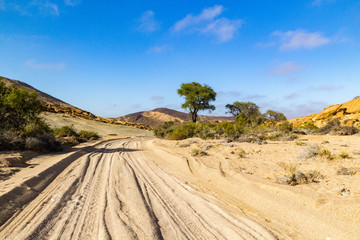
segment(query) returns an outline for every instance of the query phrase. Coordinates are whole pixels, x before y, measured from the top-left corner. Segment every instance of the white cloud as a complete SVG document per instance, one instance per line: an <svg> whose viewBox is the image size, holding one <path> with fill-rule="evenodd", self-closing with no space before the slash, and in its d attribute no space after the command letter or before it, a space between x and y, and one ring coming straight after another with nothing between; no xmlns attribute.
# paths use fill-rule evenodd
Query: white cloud
<svg viewBox="0 0 360 240"><path fill-rule="evenodd" d="M187 28L200 23L204 21L214 20L217 16L221 15L224 10L223 6L219 5L215 5L214 7L204 9L201 14L194 16L192 14L188 14L185 18L175 23L174 27L173 25L173 30L174 32L178 32L183 30Z"/></svg>
<svg viewBox="0 0 360 240"><path fill-rule="evenodd" d="M47 63L36 63L36 62L33 58L32 60L28 60L25 64L26 66L34 69L47 70L64 70L66 67L66 63L59 63L55 64Z"/></svg>
<svg viewBox="0 0 360 240"><path fill-rule="evenodd" d="M166 44L158 46L157 46L154 46L148 49L147 52L149 54L155 54L160 53L167 52L173 49L170 46Z"/></svg>
<svg viewBox="0 0 360 240"><path fill-rule="evenodd" d="M140 31L147 32L152 32L156 31L160 29L160 23L154 19L156 18L153 16L155 15L153 11L150 10L143 13L139 20L140 24L139 27Z"/></svg>
<svg viewBox="0 0 360 240"><path fill-rule="evenodd" d="M181 32L186 30L190 32L197 32L203 34L210 34L216 36L220 42L225 42L231 40L242 24L242 20L236 19L237 20L232 20L223 17L219 18L224 11L224 7L220 5L216 5L209 8L205 8L200 14L196 15L189 14L181 20L175 23L171 30L173 32Z"/></svg>
<svg viewBox="0 0 360 240"><path fill-rule="evenodd" d="M35 13L40 13L46 15L52 15L59 16L59 7L57 3L59 1L55 0L31 0L27 1L21 0L0 0L0 10L6 10L19 12L22 15L26 15L30 16ZM80 3L82 1L80 0L64 0L64 4L68 6L74 6Z"/></svg>
<svg viewBox="0 0 360 240"><path fill-rule="evenodd" d="M49 0L34 0L30 1L12 0L0 0L0 9L3 10L15 11L20 13L22 15L31 15L35 12L39 12L45 15L53 15L58 16L59 14L59 10L58 5L53 2Z"/></svg>
<svg viewBox="0 0 360 240"><path fill-rule="evenodd" d="M286 62L276 67L271 73L271 74L276 75L283 75L296 72L297 71L303 68L303 66L297 65L291 62Z"/></svg>
<svg viewBox="0 0 360 240"><path fill-rule="evenodd" d="M64 3L65 1L65 5L72 6L73 6L77 5L81 3L81 0L65 0Z"/></svg>
<svg viewBox="0 0 360 240"><path fill-rule="evenodd" d="M214 21L209 24L203 29L200 31L203 33L209 33L213 34L217 36L220 42L225 42L231 40L234 36L234 35L237 31L237 29L241 27L243 21L239 20L230 20L225 18L221 18Z"/></svg>
<svg viewBox="0 0 360 240"><path fill-rule="evenodd" d="M295 30L297 31L289 31L285 32L279 31L273 32L272 35L280 37L281 44L280 47L281 50L289 50L306 49L310 49L322 46L327 44L330 43L330 39L326 37L322 36L322 34L317 32L310 33L305 31L299 30Z"/></svg>

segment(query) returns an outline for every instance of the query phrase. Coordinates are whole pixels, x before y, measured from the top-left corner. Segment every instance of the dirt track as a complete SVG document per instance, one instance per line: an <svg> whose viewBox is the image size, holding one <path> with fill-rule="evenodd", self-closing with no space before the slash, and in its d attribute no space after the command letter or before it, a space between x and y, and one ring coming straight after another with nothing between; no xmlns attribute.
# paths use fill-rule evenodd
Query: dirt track
<svg viewBox="0 0 360 240"><path fill-rule="evenodd" d="M51 172L54 179L44 186L48 179L45 175L32 186L28 186L24 182L20 189L33 193L29 195L28 204L5 223L0 229L0 239L276 239L269 231L253 221L242 216L231 214L217 206L211 198L195 190L171 175L160 169L155 163L152 149L147 148L143 138L129 139L111 141L89 149L80 156L68 157L68 165L54 176L54 168Z"/></svg>

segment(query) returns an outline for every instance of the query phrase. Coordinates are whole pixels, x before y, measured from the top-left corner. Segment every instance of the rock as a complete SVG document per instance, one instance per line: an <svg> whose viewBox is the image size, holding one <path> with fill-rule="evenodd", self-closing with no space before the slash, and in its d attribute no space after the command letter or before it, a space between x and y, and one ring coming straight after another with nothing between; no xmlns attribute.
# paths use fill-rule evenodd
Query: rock
<svg viewBox="0 0 360 240"><path fill-rule="evenodd" d="M308 116L298 118L294 119L289 119L289 122L293 123L294 127L299 126L306 122L313 122L316 126L321 127L325 126L329 120L338 119L340 120L342 126L353 126L359 128L360 126L360 97L352 100L345 103L327 106L322 112Z"/></svg>
<svg viewBox="0 0 360 240"><path fill-rule="evenodd" d="M349 189L344 187L344 188L341 189L340 194L343 196L348 196L351 192Z"/></svg>

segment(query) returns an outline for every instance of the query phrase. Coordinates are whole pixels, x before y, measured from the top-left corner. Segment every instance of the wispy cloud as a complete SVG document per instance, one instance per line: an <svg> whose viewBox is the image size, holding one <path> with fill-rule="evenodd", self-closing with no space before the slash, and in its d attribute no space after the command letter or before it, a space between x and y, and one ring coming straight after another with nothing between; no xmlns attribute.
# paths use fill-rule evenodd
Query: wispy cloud
<svg viewBox="0 0 360 240"><path fill-rule="evenodd" d="M154 12L150 10L144 12L140 18L139 21L139 30L143 32L152 32L156 31L160 29L160 23L157 21L156 21Z"/></svg>
<svg viewBox="0 0 360 240"><path fill-rule="evenodd" d="M81 0L66 0L64 1L65 5L72 6L73 6L77 5L81 3Z"/></svg>
<svg viewBox="0 0 360 240"><path fill-rule="evenodd" d="M3 10L15 11L20 13L22 15L31 15L35 12L39 12L45 15L52 15L59 16L59 8L57 4L52 1L48 0L35 0L29 1L11 0L0 0L0 9Z"/></svg>
<svg viewBox="0 0 360 240"><path fill-rule="evenodd" d="M200 14L196 15L188 14L186 17L175 23L171 30L173 33L185 31L198 33L203 34L209 34L215 36L219 42L225 42L233 39L237 31L242 27L243 21L239 19L232 20L224 17L219 17L224 11L224 7L220 5L216 5L209 8L205 8Z"/></svg>
<svg viewBox="0 0 360 240"><path fill-rule="evenodd" d="M296 105L292 105L292 106L288 108L284 108L280 109L288 118L295 118L299 117L308 116L315 113L321 112L328 104L327 102L319 101L313 101L302 104Z"/></svg>
<svg viewBox="0 0 360 240"><path fill-rule="evenodd" d="M297 30L295 31L285 31L287 32L280 31L276 31L271 34L274 36L278 36L280 39L280 49L283 50L288 50L307 49L311 49L325 45L329 43L330 43L330 38L325 37L321 33L317 32L308 32L301 30Z"/></svg>
<svg viewBox="0 0 360 240"><path fill-rule="evenodd" d="M341 89L343 88L343 86L329 85L321 85L321 86L313 88L314 90L325 91L331 91Z"/></svg>
<svg viewBox="0 0 360 240"><path fill-rule="evenodd" d="M167 52L172 50L172 46L171 48L168 44L164 44L164 45L155 46L151 47L147 50L147 54L155 54Z"/></svg>
<svg viewBox="0 0 360 240"><path fill-rule="evenodd" d="M57 64L49 63L36 63L36 62L33 58L32 60L28 60L25 64L26 66L34 69L47 70L64 70L66 67L66 63L55 63Z"/></svg>
<svg viewBox="0 0 360 240"><path fill-rule="evenodd" d="M271 72L272 75L285 75L291 73L297 72L299 70L303 68L303 66L297 65L291 62L286 62L278 66L274 69Z"/></svg>

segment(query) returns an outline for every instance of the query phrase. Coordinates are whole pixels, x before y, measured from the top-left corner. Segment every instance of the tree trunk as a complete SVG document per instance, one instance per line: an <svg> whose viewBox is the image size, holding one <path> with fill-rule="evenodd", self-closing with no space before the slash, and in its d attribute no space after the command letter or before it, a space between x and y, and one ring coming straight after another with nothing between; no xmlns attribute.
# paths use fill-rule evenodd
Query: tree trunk
<svg viewBox="0 0 360 240"><path fill-rule="evenodd" d="M193 112L192 115L192 122L195 123L196 123L197 119L197 112Z"/></svg>

